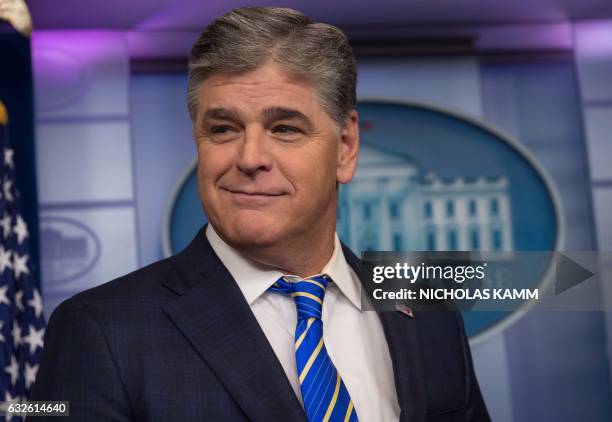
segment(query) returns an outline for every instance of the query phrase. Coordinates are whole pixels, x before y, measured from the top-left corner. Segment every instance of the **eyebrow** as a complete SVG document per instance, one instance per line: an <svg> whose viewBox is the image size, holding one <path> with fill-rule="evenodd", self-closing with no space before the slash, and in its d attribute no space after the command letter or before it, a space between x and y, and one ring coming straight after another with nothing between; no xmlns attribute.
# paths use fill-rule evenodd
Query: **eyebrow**
<svg viewBox="0 0 612 422"><path fill-rule="evenodd" d="M230 120L235 122L239 122L240 118L239 114L235 109L219 108L213 108L206 110L203 116L202 122L210 119L219 120Z"/></svg>
<svg viewBox="0 0 612 422"><path fill-rule="evenodd" d="M281 120L290 119L296 119L300 121L310 129L312 129L313 125L310 119L300 111L291 108L283 107L268 107L263 110L262 115L265 121L270 122Z"/></svg>
<svg viewBox="0 0 612 422"><path fill-rule="evenodd" d="M306 126L308 130L312 130L314 126L309 118L301 112L295 109L279 106L273 106L264 109L261 114L262 118L267 122L272 122L280 120L285 120L296 119L302 122ZM207 120L228 120L239 124L241 121L240 115L236 109L230 108L212 108L205 111L201 123L203 126Z"/></svg>

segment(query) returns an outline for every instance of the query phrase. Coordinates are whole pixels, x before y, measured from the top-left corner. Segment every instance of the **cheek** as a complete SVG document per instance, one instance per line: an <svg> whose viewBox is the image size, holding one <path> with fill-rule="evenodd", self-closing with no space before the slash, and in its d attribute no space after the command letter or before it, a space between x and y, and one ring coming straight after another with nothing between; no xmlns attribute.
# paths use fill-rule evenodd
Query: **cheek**
<svg viewBox="0 0 612 422"><path fill-rule="evenodd" d="M327 188L330 184L335 185L337 165L337 154L332 145L327 144L332 140L317 140L309 151L307 151L300 155L298 159L294 160L294 166L299 175L300 180L309 186L315 191Z"/></svg>
<svg viewBox="0 0 612 422"><path fill-rule="evenodd" d="M231 165L231 153L228 149L217 146L210 146L200 145L198 148L198 168L197 172L198 176L198 180L201 185L208 186L214 185L217 181L227 170Z"/></svg>
<svg viewBox="0 0 612 422"><path fill-rule="evenodd" d="M288 176L289 180L292 180L297 192L298 206L304 209L316 208L321 208L323 204L327 204L331 198L335 193L335 167L323 162L319 161L308 164L300 163L300 165L291 168L291 172Z"/></svg>

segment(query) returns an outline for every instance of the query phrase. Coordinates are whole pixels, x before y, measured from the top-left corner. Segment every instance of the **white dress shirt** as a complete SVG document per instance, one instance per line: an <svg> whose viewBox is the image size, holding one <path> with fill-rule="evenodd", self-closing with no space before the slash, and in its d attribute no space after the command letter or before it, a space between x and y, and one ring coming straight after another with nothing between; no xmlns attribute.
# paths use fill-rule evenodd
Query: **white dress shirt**
<svg viewBox="0 0 612 422"><path fill-rule="evenodd" d="M334 250L331 258L321 271L329 276L333 282L329 284L324 297L322 312L325 346L349 393L360 421L364 422L395 421L399 420L400 409L398 404L391 358L381 322L377 314L371 311L361 311L360 281L346 261L339 241L336 234ZM284 274L279 271L247 259L226 243L209 224L206 231L206 235L213 249L237 283L282 366L298 398L302 401L295 356L294 335L297 322L297 313L294 301L290 296L267 291L269 287Z"/></svg>

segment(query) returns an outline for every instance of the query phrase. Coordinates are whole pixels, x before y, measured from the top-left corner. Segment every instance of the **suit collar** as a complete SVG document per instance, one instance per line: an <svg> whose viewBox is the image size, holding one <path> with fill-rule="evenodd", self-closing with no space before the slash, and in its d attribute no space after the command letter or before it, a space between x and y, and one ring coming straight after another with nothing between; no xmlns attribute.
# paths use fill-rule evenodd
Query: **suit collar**
<svg viewBox="0 0 612 422"><path fill-rule="evenodd" d="M210 246L205 236L205 225L198 232L190 244L177 254L169 259L173 261L175 271L174 276L170 275L162 280L163 285L178 295L182 296L188 291L199 284L209 276L217 271L222 264Z"/></svg>
<svg viewBox="0 0 612 422"><path fill-rule="evenodd" d="M426 420L426 399L422 367L420 359L421 353L418 341L419 336L417 330L418 317L412 319L396 311L377 312L381 320L392 360L396 390L401 411L400 416L400 422L420 422ZM343 244L343 249L346 260L353 269L363 283L367 283L368 275L365 271L360 260L347 246Z"/></svg>
<svg viewBox="0 0 612 422"><path fill-rule="evenodd" d="M202 229L188 247L176 256L175 263L180 276L166 280L162 283L179 296L164 307L164 311L207 363L250 419L256 421L285 420L306 421L306 416L286 376L282 367L236 283L213 251Z"/></svg>

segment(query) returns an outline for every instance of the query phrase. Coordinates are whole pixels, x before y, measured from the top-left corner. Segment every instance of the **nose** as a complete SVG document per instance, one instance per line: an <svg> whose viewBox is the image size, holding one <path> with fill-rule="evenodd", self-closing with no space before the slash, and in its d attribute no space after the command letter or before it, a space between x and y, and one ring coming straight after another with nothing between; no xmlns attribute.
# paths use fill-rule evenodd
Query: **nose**
<svg viewBox="0 0 612 422"><path fill-rule="evenodd" d="M266 171L270 169L272 164L272 161L267 141L264 130L260 130L257 128L247 128L239 151L239 155L237 163L239 170L247 174L254 174L260 171Z"/></svg>

